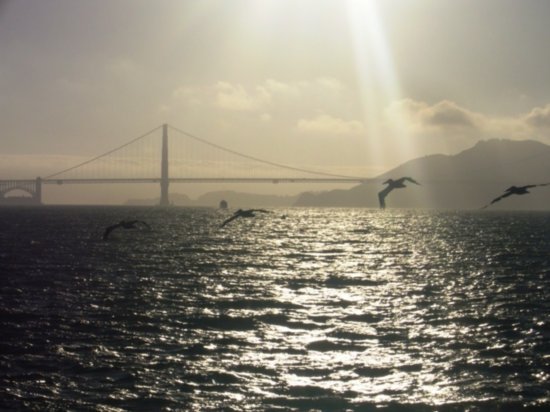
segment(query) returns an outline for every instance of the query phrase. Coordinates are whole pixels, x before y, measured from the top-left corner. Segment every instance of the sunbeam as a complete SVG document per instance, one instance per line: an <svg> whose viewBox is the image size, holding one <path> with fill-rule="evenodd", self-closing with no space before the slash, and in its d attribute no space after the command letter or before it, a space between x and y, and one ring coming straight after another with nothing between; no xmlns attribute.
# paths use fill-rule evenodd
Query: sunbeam
<svg viewBox="0 0 550 412"><path fill-rule="evenodd" d="M406 158L411 152L410 141L406 135L404 128L400 127L402 119L395 115L388 122L384 120L385 110L391 103L402 98L402 93L397 70L393 60L392 51L385 32L379 4L376 0L347 0L346 4L355 61L356 78L360 89L361 101L363 108L363 119L367 132L367 146L371 153L371 158L377 159L389 154L396 155L400 158Z"/></svg>

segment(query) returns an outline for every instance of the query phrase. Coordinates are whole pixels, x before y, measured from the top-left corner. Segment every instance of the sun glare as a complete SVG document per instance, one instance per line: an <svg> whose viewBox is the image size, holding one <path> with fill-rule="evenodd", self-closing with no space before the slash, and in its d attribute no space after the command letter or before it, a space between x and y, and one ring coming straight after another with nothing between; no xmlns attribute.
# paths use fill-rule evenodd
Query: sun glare
<svg viewBox="0 0 550 412"><path fill-rule="evenodd" d="M364 111L363 118L367 131L368 146L375 158L383 157L382 147L392 146L392 153L398 152L402 158L411 152L409 140L400 126L400 119L394 117L392 123L384 122L384 111L393 102L402 98L398 75L394 64L390 45L387 40L379 7L379 2L375 0L346 0L347 13L350 26L351 40L353 46L357 77ZM394 142L388 141L389 135L394 136Z"/></svg>

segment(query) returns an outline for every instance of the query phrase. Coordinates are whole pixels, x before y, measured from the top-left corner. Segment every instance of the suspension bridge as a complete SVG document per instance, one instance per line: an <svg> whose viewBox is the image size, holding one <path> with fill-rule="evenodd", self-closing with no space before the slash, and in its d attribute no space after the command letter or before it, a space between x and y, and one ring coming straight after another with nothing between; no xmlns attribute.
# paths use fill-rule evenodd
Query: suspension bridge
<svg viewBox="0 0 550 412"><path fill-rule="evenodd" d="M317 171L286 165L262 159L221 146L167 124L164 124L128 142L98 156L46 176L33 179L12 179L0 180L0 204L10 204L10 195L15 191L25 192L29 204L42 205L43 185L84 184L155 183L160 184L160 206L170 205L169 189L170 183L358 183L373 180L368 178ZM162 131L160 140L158 134Z"/></svg>

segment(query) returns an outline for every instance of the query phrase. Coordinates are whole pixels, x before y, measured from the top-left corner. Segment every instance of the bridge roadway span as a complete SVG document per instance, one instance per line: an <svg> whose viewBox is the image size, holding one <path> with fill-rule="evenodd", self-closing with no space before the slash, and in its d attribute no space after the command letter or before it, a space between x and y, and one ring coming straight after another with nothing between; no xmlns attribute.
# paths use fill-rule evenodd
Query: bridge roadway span
<svg viewBox="0 0 550 412"><path fill-rule="evenodd" d="M360 178L331 178L327 177L319 178L271 178L267 177L263 178L241 178L237 177L229 178L199 178L178 178L170 177L168 179L169 183L258 183L347 183L364 183L372 181L374 179ZM40 181L44 184L82 184L93 183L97 184L104 183L159 183L164 179L160 178L93 178L91 179L43 179Z"/></svg>
<svg viewBox="0 0 550 412"><path fill-rule="evenodd" d="M24 199L27 204L42 204L42 185L47 184L81 184L152 183L160 183L161 189L161 205L168 205L168 187L170 183L270 183L274 184L283 183L364 183L376 181L372 179L356 177L330 177L308 178L275 178L271 177L257 178L234 177L222 178L218 177L210 178L205 177L201 178L177 178L172 177L146 178L84 178L60 179L48 178L0 180L0 204L9 204L18 198L7 198L6 194L14 190L23 190L32 196Z"/></svg>

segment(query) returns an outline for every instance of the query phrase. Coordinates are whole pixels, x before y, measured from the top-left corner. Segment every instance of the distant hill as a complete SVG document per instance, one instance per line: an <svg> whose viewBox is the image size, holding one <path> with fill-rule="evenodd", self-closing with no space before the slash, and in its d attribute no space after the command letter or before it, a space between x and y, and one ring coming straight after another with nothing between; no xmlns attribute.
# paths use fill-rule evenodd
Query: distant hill
<svg viewBox="0 0 550 412"><path fill-rule="evenodd" d="M293 205L297 201L298 196L286 196L264 195L255 194L230 191L217 191L207 193L195 199L191 199L186 194L170 193L170 203L176 206L201 207L219 207L220 201L225 200L230 208L263 207L288 207ZM131 199L126 202L127 205L159 205L160 198L150 198L148 199Z"/></svg>
<svg viewBox="0 0 550 412"><path fill-rule="evenodd" d="M550 146L532 140L518 141L494 139L479 142L473 147L454 155L431 155L409 161L377 177L375 183L365 183L348 190L338 190L316 193L310 192L301 194L294 205L299 206L336 207L378 207L377 193L386 186L381 183L389 178L411 176L423 185L407 184L408 188L395 190L386 198L387 208L430 208L453 209L478 209L500 195L511 185L520 185L546 183L550 182ZM523 196L512 196L492 205L490 209L550 210L550 186L530 189L531 193Z"/></svg>

